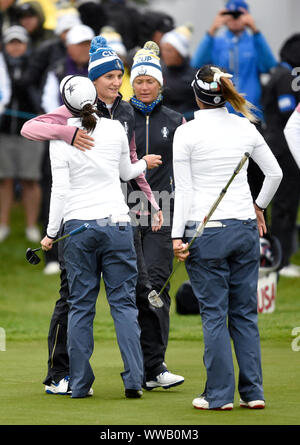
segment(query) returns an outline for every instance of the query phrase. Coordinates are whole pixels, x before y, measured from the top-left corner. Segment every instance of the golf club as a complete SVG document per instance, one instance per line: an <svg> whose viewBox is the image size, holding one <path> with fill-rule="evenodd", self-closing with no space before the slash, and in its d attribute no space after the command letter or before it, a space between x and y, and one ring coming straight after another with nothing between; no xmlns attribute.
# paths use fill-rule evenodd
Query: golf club
<svg viewBox="0 0 300 445"><path fill-rule="evenodd" d="M29 263L35 265L37 265L41 260L35 252L36 252L42 249L42 247L41 247L34 249L28 248L26 251L26 258ZM77 228L73 230L69 233L53 241L53 245L54 244L70 236L72 236L82 232L89 228L89 224L88 223L84 223L84 224Z"/></svg>
<svg viewBox="0 0 300 445"><path fill-rule="evenodd" d="M228 188L236 176L240 171L248 159L250 154L246 152L243 157L238 164L233 173L231 177L225 186L222 190L219 196L211 207L208 213L204 218L202 222L201 222L196 230L195 234L191 240L187 249L183 252L187 252L194 242L197 237L201 236L207 223L223 198L226 193ZM171 273L162 288L158 294L154 290L155 296L153 295L153 291L148 294L148 299L151 304L156 307L162 307L163 303L160 297L173 276L178 267L182 262L178 260L177 261Z"/></svg>

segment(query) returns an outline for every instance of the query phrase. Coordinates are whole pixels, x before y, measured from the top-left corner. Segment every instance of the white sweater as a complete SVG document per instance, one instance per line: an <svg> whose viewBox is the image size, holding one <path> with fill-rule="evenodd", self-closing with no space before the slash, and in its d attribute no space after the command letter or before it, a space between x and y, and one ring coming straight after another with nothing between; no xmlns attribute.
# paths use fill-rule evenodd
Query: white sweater
<svg viewBox="0 0 300 445"><path fill-rule="evenodd" d="M72 219L89 220L105 218L111 216L117 219L128 214L129 210L124 198L121 188L120 178L125 181L132 179L139 175L145 170L147 165L145 160L141 160L132 165L130 160L128 140L124 129L119 121L102 118L98 119L97 125L92 135L95 141L92 149L84 152L80 151L63 141L50 141L50 153L52 176L52 187L48 228L47 233L51 238L56 236L62 220L67 221ZM81 121L75 118L68 119L68 124L80 127Z"/></svg>
<svg viewBox="0 0 300 445"><path fill-rule="evenodd" d="M245 152L248 152L264 173L265 177L262 188L256 200L258 206L266 208L276 191L282 179L282 172L272 152L259 132L248 120L229 113L226 108L222 107L218 109L208 109L197 111L195 115L195 119L177 128L174 136L173 157L175 188L175 202L172 238L182 238L187 221L202 221L228 181ZM229 219L252 219L256 217L253 205L253 201L247 179L247 171L248 161L243 168L235 178L228 189L226 194L212 216L212 220Z"/></svg>
<svg viewBox="0 0 300 445"><path fill-rule="evenodd" d="M293 157L299 168L300 168L300 103L290 117L288 121L284 130L284 134Z"/></svg>

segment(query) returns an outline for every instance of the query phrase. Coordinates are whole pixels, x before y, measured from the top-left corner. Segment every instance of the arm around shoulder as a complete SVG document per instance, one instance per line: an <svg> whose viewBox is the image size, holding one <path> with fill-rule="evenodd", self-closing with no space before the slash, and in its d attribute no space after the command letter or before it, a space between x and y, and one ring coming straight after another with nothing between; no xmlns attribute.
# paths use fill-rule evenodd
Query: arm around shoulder
<svg viewBox="0 0 300 445"><path fill-rule="evenodd" d="M40 141L57 140L63 140L69 144L71 144L73 140L77 127L69 126L67 124L68 119L73 116L64 105L56 109L52 112L38 116L26 122L23 126L21 130L21 135L26 138L32 140Z"/></svg>

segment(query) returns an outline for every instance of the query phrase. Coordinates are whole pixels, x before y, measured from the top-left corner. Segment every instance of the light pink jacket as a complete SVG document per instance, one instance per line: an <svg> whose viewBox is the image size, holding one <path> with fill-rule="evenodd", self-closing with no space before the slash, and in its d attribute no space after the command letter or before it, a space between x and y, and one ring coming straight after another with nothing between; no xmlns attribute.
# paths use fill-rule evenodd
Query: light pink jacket
<svg viewBox="0 0 300 445"><path fill-rule="evenodd" d="M63 140L68 144L72 145L75 136L78 128L74 126L67 125L67 120L72 117L74 117L68 109L63 105L62 105L50 113L38 116L26 122L21 129L21 135L28 139L37 141L58 140ZM150 187L143 174L140 174L135 180L139 188L145 195L150 203L156 211L160 209L156 202ZM133 136L130 142L130 157L132 163L136 163L138 159L136 151L135 138Z"/></svg>

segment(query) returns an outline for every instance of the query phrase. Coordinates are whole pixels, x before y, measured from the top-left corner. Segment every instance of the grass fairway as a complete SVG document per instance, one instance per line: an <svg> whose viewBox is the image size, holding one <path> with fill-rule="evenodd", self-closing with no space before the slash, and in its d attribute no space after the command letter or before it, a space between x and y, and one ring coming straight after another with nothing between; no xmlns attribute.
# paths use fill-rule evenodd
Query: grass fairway
<svg viewBox="0 0 300 445"><path fill-rule="evenodd" d="M204 425L300 425L300 419L300 351L292 350L292 340L297 347L300 343L292 334L293 328L300 327L300 279L279 279L275 313L269 314L259 314L259 322L261 337L264 385L267 407L262 411L252 411L239 408L236 390L235 408L232 412L202 411L195 410L191 404L192 399L204 389L205 371L202 363L203 343L200 316L180 316L175 311L174 294L181 282L187 278L183 265L172 281L172 303L170 337L166 360L171 370L185 376L185 384L172 389L144 392L143 398L138 400L125 399L120 373L123 369L108 306L102 289L97 304L97 312L95 322L95 349L92 359L92 364L96 378L93 388L94 397L74 400L65 396L53 396L44 394L42 381L46 374L47 356L47 336L50 318L58 294L59 276L43 276L43 263L34 267L25 261L25 252L28 245L23 235L23 212L17 204L14 209L14 223L12 236L0 246L1 255L0 270L0 326L6 331L6 351L0 351L0 425ZM294 256L294 262L300 263L300 254Z"/></svg>

